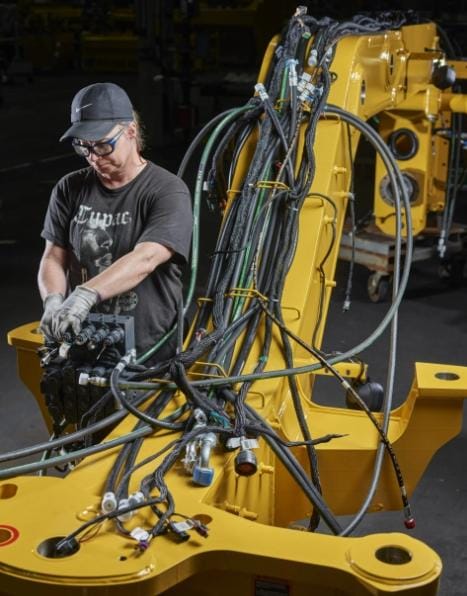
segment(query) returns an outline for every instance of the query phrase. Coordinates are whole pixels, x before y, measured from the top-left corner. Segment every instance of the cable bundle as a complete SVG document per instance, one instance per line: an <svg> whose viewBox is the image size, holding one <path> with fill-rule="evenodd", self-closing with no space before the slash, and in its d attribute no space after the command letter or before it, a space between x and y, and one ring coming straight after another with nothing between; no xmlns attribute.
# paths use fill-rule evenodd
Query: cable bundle
<svg viewBox="0 0 467 596"><path fill-rule="evenodd" d="M197 135L181 164L180 176L203 137L210 131L199 165L194 196L194 219L197 232L202 193L207 192L209 202L225 211L209 274L205 295L194 321L191 338L182 349L182 322L193 296L198 260L198 238L195 232L192 259L192 277L185 305L179 305L178 330L178 351L175 357L146 370L141 364L160 347L162 341L138 359L139 366L132 365L130 356L123 358L111 374L109 399L111 393L125 411L140 418L116 459L104 492L115 496L114 508L70 534L57 549L92 525L109 518L116 519L118 531L129 534L124 525L126 513L148 505L157 515L157 524L144 530L144 549L155 536L171 531L183 538L187 526L205 532L196 521L174 522L175 504L164 477L188 446L212 433L224 442L262 436L314 506L308 529L315 530L321 518L335 534L347 534L358 524L369 506L378 481L384 449L388 450L396 472L407 519L411 519L406 492L397 462L386 435L391 406L397 332L396 315L408 277L412 244L407 237L405 262L401 273L402 220L401 209L403 201L407 226L410 230L410 205L395 160L374 130L356 117L335 106L326 105L333 76L330 69L336 44L345 36L375 33L402 26L404 19L399 13L385 13L377 19L361 15L345 23L311 17L300 6L286 28L263 84L256 85L257 94L244 106L220 114ZM322 320L324 293L324 266L336 239L335 228L319 268L321 276L318 317L314 328L309 330L310 344L293 333L285 324L281 302L286 279L297 249L300 211L308 196L320 196L334 215L337 209L330 197L311 191L315 173L314 143L319 119L324 116L339 118L365 135L382 157L389 174L396 206L396 255L393 303L380 324L368 338L343 354L325 355L316 344ZM327 506L322 494L314 444L339 437L335 435L312 439L301 402L295 375L325 367L332 372L346 390L350 391L376 427L383 441L377 455L373 480L363 507L352 523L344 530ZM392 345L383 420L381 426L350 385L337 372L332 364L354 357L377 339L392 322ZM284 441L245 400L255 380L286 377L303 440L292 443ZM138 503L128 493L133 472L161 456L162 452L136 464L144 437L161 429L180 434L164 448L165 458L140 482ZM293 365L293 341L312 354L317 362L300 368ZM176 391L184 393L186 404L165 420L159 416ZM265 370L271 350L279 345L284 359L284 369ZM305 446L311 474L306 473L289 448L298 445ZM202 359L206 377L193 382L186 371ZM243 369L254 348L258 356L252 371L245 374ZM75 458L106 448L106 444L76 451ZM135 399L128 399L127 389L139 392L159 390ZM73 440L70 435L49 443L47 449ZM230 373L224 378L213 378L219 368ZM89 425L87 433L95 432L96 424ZM142 403L148 404L143 413L139 408ZM121 414L113 414L112 421L120 419ZM158 376L161 382L146 382ZM244 168L244 176L237 175Z"/></svg>

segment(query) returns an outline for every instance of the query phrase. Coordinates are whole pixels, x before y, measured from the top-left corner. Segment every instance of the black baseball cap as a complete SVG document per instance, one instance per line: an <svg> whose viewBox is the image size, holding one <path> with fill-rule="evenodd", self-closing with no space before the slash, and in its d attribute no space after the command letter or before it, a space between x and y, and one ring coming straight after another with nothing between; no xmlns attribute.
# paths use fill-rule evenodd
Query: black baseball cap
<svg viewBox="0 0 467 596"><path fill-rule="evenodd" d="M92 141L96 141L106 136L118 122L133 120L133 110L131 102L126 92L120 87L113 83L107 82L105 83L96 83L83 88L74 97L71 107L71 120L72 126L61 136L60 141L70 138L77 138Z"/></svg>

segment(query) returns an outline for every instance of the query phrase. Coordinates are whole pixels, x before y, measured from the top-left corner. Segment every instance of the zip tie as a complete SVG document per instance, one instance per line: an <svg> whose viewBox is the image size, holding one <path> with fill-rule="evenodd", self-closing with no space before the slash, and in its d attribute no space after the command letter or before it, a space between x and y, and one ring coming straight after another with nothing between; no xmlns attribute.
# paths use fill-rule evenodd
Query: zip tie
<svg viewBox="0 0 467 596"><path fill-rule="evenodd" d="M271 181L265 180L263 181L259 181L256 183L256 187L259 188L263 188L272 189L276 188L289 191L292 189L289 186L284 183L280 181Z"/></svg>
<svg viewBox="0 0 467 596"><path fill-rule="evenodd" d="M224 295L227 297L249 297L253 298L256 297L268 303L268 297L262 294L257 290L253 288L232 288L229 292Z"/></svg>

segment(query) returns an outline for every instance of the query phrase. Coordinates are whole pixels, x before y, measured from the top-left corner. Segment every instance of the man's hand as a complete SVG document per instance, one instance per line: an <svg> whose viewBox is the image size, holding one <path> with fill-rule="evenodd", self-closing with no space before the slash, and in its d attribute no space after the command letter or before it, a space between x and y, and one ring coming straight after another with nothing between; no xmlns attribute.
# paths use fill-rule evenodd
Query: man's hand
<svg viewBox="0 0 467 596"><path fill-rule="evenodd" d="M99 294L96 290L82 286L77 286L74 290L54 313L52 317L51 328L52 334L54 338L60 341L70 326L74 333L78 334L81 328L82 322L84 321L92 307L99 301Z"/></svg>
<svg viewBox="0 0 467 596"><path fill-rule="evenodd" d="M52 329L52 320L54 315L60 308L64 300L63 294L59 293L51 293L44 298L43 305L44 311L40 323L39 329L47 339L52 340L54 339Z"/></svg>

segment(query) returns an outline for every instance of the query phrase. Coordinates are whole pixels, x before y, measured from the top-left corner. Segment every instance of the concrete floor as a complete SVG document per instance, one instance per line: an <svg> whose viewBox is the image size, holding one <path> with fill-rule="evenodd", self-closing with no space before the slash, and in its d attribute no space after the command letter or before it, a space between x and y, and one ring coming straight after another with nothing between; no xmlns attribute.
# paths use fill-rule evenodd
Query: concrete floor
<svg viewBox="0 0 467 596"><path fill-rule="evenodd" d="M7 346L5 337L7 330L40 317L41 305L34 281L42 245L39 235L51 187L61 175L80 166L81 162L56 140L68 125L69 102L77 89L90 82L109 79L124 85L134 98L139 91L134 78L111 75L106 78L77 75L69 78L41 77L28 84L19 83L4 89L4 104L0 108L0 127L2 134L0 233L0 263L2 275L0 334L0 408L0 451L5 451L46 439L46 431L35 401L15 375L15 351ZM400 330L396 403L401 403L407 395L415 361L465 365L467 361L467 283L454 290L437 278L437 265L432 261L414 266L408 291L400 312ZM467 592L467 473L467 432L465 426L461 434L436 454L411 500L418 527L411 534L426 542L441 555L444 565L440 596L465 596ZM367 335L381 319L388 304L370 304L366 294L366 273L361 267L356 270L352 308L350 313L342 314L342 285L345 278L346 264L339 264L337 276L338 286L332 301L325 340L326 348L342 351ZM405 531L401 512L368 515L356 533ZM382 338L363 357L370 364L371 378L384 383L386 366L387 338ZM150 158L174 171L184 149L178 144L151 151ZM321 383L316 400L332 404L340 398ZM203 234L210 236L215 228L215 220L206 215L203 219ZM467 209L461 205L458 216L467 223ZM208 257L208 245L203 243L201 256Z"/></svg>

